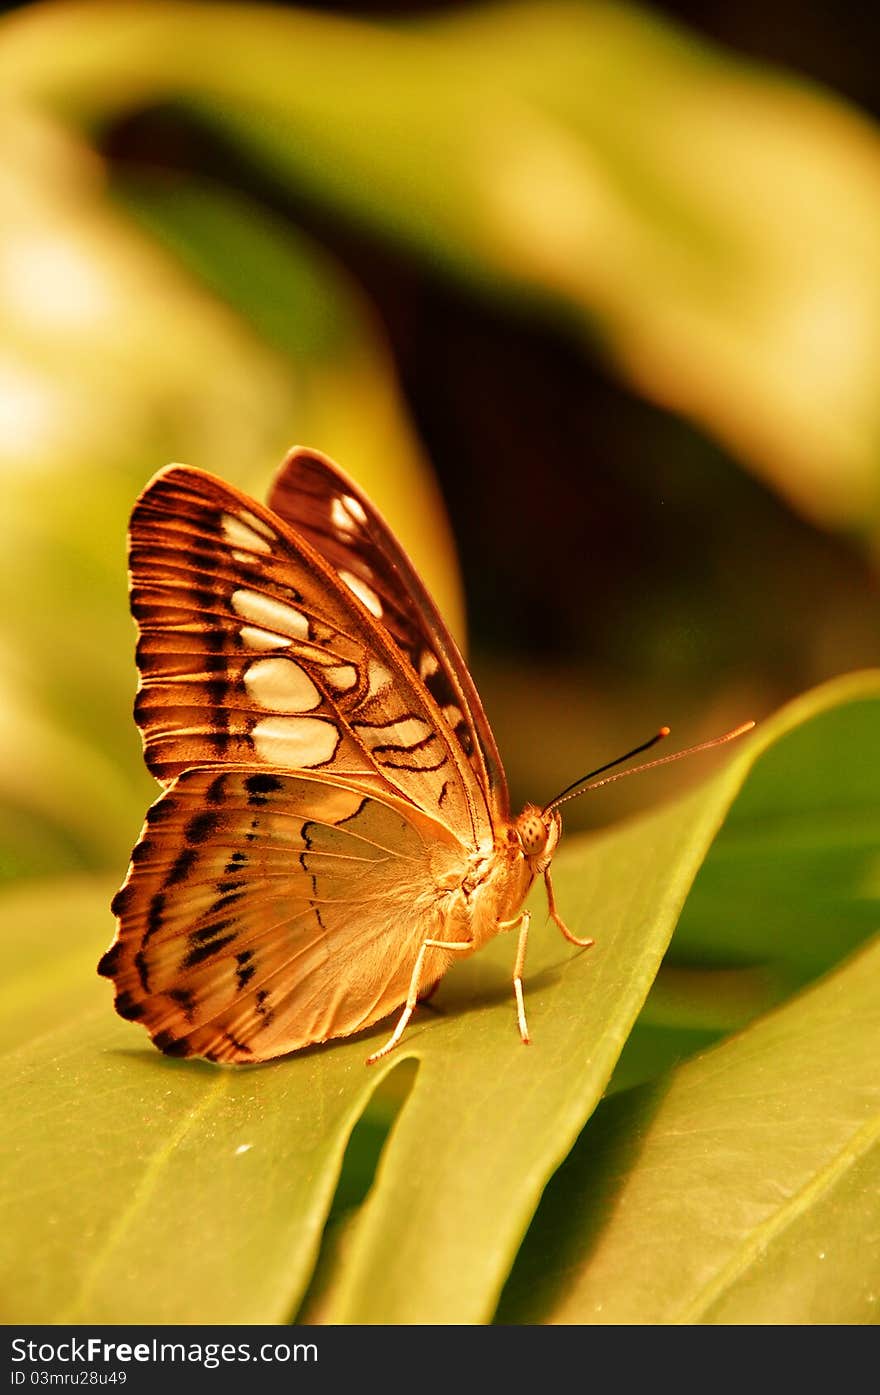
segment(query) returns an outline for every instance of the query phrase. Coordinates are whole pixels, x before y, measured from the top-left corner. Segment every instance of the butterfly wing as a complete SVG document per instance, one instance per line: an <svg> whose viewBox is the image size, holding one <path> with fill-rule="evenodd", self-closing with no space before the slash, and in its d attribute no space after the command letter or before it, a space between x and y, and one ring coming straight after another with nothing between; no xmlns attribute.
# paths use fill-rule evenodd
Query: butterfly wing
<svg viewBox="0 0 880 1395"><path fill-rule="evenodd" d="M406 553L371 501L333 461L317 452L298 447L289 454L276 477L269 495L269 506L309 540L356 592L363 592L371 609L378 614L411 668L435 698L486 795L497 826L509 817L509 801L504 769L476 687L454 639Z"/></svg>
<svg viewBox="0 0 880 1395"><path fill-rule="evenodd" d="M469 760L449 718L385 626L378 599L363 582L353 588L311 542L305 532L214 477L188 467L172 465L158 474L137 501L130 527L131 606L139 627L137 656L141 679L135 710L150 770L165 783L190 767L221 763L317 771L362 784L370 791L399 793L475 846L491 844L494 829L485 780ZM408 614L420 604L419 595L399 613Z"/></svg>
<svg viewBox="0 0 880 1395"><path fill-rule="evenodd" d="M217 1061L261 1061L331 1037L350 1035L385 1016L406 997L415 956L426 937L467 937L466 921L457 929L449 898L466 873L467 851L444 826L392 794L372 795L328 776L215 767L190 770L181 775L150 810L128 877L113 904L121 926L116 941L99 964L99 972L116 981L118 1013L147 1027L157 1045L169 1054L204 1056ZM451 955L432 949L422 982L434 982L447 968Z"/></svg>

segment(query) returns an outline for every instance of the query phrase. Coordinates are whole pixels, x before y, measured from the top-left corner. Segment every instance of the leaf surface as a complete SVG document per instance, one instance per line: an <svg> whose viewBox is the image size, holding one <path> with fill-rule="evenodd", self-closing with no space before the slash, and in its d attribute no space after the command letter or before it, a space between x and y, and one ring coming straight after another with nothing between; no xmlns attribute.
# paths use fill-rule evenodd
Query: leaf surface
<svg viewBox="0 0 880 1395"><path fill-rule="evenodd" d="M558 901L573 931L595 933L596 948L578 953L536 915L526 973L526 1002L534 1045L525 1049L518 1041L510 984L514 944L504 937L447 976L432 1007L419 1013L395 1055L369 1071L363 1061L387 1028L259 1068L224 1068L165 1059L148 1046L139 1027L113 1019L110 1005L83 1010L75 967L69 1020L8 1054L2 1083L4 1130L3 1241L7 1321L280 1321L293 1314L308 1283L350 1133L384 1075L412 1057L418 1072L385 1145L374 1184L345 1248L345 1269L325 1286L321 1310L330 1322L478 1322L488 1320L545 1185L568 1152L595 1107L648 991L694 876L754 762L803 722L822 722L840 706L880 700L880 679L867 674L827 685L793 704L749 738L705 784L674 803L595 838L574 839L556 861ZM94 918L104 924L106 910L96 898Z"/></svg>
<svg viewBox="0 0 880 1395"><path fill-rule="evenodd" d="M562 1169L552 1181L509 1281L498 1315L500 1320L581 1323L876 1324L880 1283L880 942L874 942L797 998L660 1080L603 1103Z"/></svg>

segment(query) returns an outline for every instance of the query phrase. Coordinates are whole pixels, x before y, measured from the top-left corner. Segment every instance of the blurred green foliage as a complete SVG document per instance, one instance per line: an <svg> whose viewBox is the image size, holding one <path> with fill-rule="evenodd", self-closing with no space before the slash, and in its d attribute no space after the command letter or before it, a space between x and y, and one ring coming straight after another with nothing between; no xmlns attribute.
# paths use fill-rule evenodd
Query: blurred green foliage
<svg viewBox="0 0 880 1395"><path fill-rule="evenodd" d="M508 943L457 969L384 1073L365 1071L359 1041L244 1073L164 1060L115 1017L93 964L113 933L107 906L153 791L132 721L133 634L125 603L125 527L137 491L172 458L210 469L258 496L295 440L328 452L355 474L399 532L455 630L465 622L444 495L463 551L479 678L517 792L542 799L609 754L673 711L699 739L846 670L880 663L876 615L880 493L880 136L868 118L829 94L713 47L644 8L597 3L497 4L384 23L210 0L205 4L26 4L0 21L0 589L0 911L9 972L0 993L10 1124L2 1264L6 1321L491 1321L534 1321L870 1321L880 1275L876 1217L876 950L852 954L878 929L878 678L845 677L791 705L703 786L684 765L607 792L576 823L659 804L639 821L569 845L559 857L560 901L600 942L589 956L535 933L527 988L536 1049L520 1052L511 1023ZM213 1286L191 1282L178 1235ZM684 1127L700 1140L696 1157L674 1145ZM661 1257L689 1252L671 1285Z"/></svg>

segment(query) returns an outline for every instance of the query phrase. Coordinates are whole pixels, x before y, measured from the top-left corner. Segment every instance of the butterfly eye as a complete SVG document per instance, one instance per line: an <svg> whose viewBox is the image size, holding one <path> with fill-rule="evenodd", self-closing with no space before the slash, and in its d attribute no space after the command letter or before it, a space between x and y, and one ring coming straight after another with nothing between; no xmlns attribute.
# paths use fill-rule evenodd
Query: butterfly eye
<svg viewBox="0 0 880 1395"><path fill-rule="evenodd" d="M532 858L540 856L545 850L549 834L549 830L545 822L537 810L525 810L517 822L517 830L523 850L527 857Z"/></svg>

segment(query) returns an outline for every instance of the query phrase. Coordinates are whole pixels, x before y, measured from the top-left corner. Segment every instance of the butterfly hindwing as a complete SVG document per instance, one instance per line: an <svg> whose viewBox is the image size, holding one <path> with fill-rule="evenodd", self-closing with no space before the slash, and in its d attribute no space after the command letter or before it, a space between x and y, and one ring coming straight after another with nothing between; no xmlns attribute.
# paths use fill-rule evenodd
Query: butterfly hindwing
<svg viewBox="0 0 880 1395"><path fill-rule="evenodd" d="M131 606L139 627L138 663L142 679L135 708L149 767L165 783L186 769L218 762L322 772L402 794L477 846L493 836L486 784L474 768L441 707L377 615L303 534L273 512L202 471L176 465L160 472L143 493L133 513L130 531Z"/></svg>
<svg viewBox="0 0 880 1395"><path fill-rule="evenodd" d="M380 1019L405 997L414 960L423 939L451 930L442 886L463 877L467 850L442 826L393 795L375 796L326 776L215 767L184 772L151 809L126 882L113 902L121 930L98 970L115 981L119 1014L146 1025L158 1046L170 1054L203 1056L220 1061L264 1060L330 1037L348 1035ZM433 950L424 981L440 977L450 956Z"/></svg>

